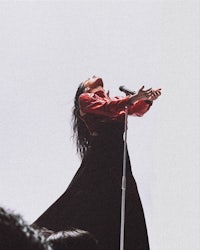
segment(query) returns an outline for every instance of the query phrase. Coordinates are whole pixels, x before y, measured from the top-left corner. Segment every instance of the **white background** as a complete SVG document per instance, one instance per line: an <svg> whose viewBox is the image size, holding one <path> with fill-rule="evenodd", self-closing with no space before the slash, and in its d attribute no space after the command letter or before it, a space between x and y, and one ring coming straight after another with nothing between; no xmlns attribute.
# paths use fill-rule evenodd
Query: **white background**
<svg viewBox="0 0 200 250"><path fill-rule="evenodd" d="M162 95L154 104L149 112L143 118L129 117L128 143L133 172L138 185L145 212L151 248L153 250L199 250L200 217L199 184L199 72L200 63L199 58L200 47L199 42L199 1L137 1L0 1L0 8L0 138L0 201L1 205L21 213L28 222L32 222L64 192L80 164L71 136L72 132L70 122L74 96L79 83L94 74L103 77L106 90L110 89L111 95L121 95L118 89L119 85L124 85L137 91L143 84L147 87L162 88Z"/></svg>

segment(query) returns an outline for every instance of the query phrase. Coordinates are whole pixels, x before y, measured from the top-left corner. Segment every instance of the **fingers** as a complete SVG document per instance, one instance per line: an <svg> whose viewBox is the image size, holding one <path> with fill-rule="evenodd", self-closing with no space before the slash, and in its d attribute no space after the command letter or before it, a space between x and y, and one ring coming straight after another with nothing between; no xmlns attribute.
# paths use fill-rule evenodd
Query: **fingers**
<svg viewBox="0 0 200 250"><path fill-rule="evenodd" d="M150 97L151 100L156 100L161 94L161 89L156 89L158 90L154 90L153 89L152 94Z"/></svg>
<svg viewBox="0 0 200 250"><path fill-rule="evenodd" d="M152 88L150 88L146 90L145 93L150 94L152 93Z"/></svg>
<svg viewBox="0 0 200 250"><path fill-rule="evenodd" d="M159 89L152 92L152 93L156 95L157 96L161 95L161 89Z"/></svg>
<svg viewBox="0 0 200 250"><path fill-rule="evenodd" d="M158 98L159 95L160 97L161 93L161 88L155 89L157 90L152 90L152 88L150 88L146 90L144 90L144 85L139 89L138 93L141 98L145 98L149 99L149 98L154 100Z"/></svg>
<svg viewBox="0 0 200 250"><path fill-rule="evenodd" d="M150 98L148 97L152 96L152 92L148 92L144 93L144 95L146 98Z"/></svg>
<svg viewBox="0 0 200 250"><path fill-rule="evenodd" d="M147 99L148 98L152 95L152 88L150 88L144 91L144 95Z"/></svg>
<svg viewBox="0 0 200 250"><path fill-rule="evenodd" d="M144 89L144 85L138 90L141 91Z"/></svg>
<svg viewBox="0 0 200 250"><path fill-rule="evenodd" d="M147 92L152 91L152 88L150 88L146 90Z"/></svg>
<svg viewBox="0 0 200 250"><path fill-rule="evenodd" d="M144 84L139 90L138 92L148 93L152 91L152 88L150 88L146 90L144 90Z"/></svg>
<svg viewBox="0 0 200 250"><path fill-rule="evenodd" d="M150 88L146 90L144 90L144 85L139 89L139 93L141 91L147 92L152 91L152 88Z"/></svg>

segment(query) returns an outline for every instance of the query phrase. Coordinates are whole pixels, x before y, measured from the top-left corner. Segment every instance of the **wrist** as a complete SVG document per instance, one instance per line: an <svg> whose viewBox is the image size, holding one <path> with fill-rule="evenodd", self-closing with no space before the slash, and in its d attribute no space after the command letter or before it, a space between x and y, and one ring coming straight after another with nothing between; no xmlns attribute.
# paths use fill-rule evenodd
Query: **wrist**
<svg viewBox="0 0 200 250"><path fill-rule="evenodd" d="M153 103L153 100L146 99L145 101L144 99L145 103L146 103L150 105L154 104Z"/></svg>
<svg viewBox="0 0 200 250"><path fill-rule="evenodd" d="M138 95L132 95L130 96L129 97L129 104L133 104L135 102L139 100Z"/></svg>

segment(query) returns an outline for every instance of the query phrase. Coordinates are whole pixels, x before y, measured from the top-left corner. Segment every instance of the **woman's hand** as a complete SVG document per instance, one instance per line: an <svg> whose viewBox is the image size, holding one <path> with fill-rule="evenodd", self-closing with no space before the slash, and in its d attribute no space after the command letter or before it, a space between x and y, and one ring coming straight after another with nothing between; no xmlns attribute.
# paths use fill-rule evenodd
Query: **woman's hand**
<svg viewBox="0 0 200 250"><path fill-rule="evenodd" d="M139 90L137 94L135 95L139 98L137 99L148 99L152 94L152 88L150 88L146 90L144 90L144 86L142 86Z"/></svg>
<svg viewBox="0 0 200 250"><path fill-rule="evenodd" d="M156 90L152 90L152 94L151 95L148 99L148 100L153 101L157 99L161 94L161 88L160 88Z"/></svg>
<svg viewBox="0 0 200 250"><path fill-rule="evenodd" d="M146 90L144 90L144 86L142 86L137 93L137 94L130 96L130 103L132 103L132 105L135 101L142 100L150 100L149 98L151 97L153 92L152 89L153 88L150 88Z"/></svg>

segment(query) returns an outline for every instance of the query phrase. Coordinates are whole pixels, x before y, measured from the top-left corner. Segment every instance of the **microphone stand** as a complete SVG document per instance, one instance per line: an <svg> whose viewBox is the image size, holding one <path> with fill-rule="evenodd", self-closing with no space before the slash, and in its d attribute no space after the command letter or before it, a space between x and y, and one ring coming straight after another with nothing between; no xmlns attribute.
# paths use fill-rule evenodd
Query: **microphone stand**
<svg viewBox="0 0 200 250"><path fill-rule="evenodd" d="M126 186L126 165L127 147L127 128L128 112L128 108L129 107L125 106L125 120L124 137L124 141L123 158L123 170L122 183L121 190L122 188L121 205L121 222L120 239L120 250L124 250L124 237L125 219L125 204Z"/></svg>

